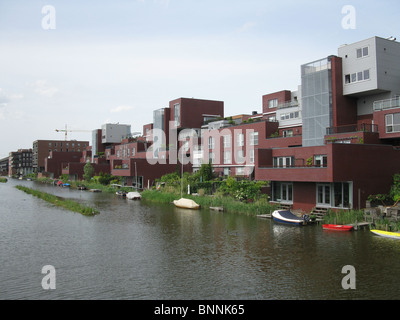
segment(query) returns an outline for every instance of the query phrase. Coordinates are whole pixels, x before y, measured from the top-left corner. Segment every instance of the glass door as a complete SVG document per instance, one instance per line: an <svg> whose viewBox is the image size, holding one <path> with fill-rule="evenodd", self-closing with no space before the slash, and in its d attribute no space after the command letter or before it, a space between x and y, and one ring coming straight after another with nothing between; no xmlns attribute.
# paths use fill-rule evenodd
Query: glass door
<svg viewBox="0 0 400 320"><path fill-rule="evenodd" d="M329 184L317 184L317 205L320 206L331 206L331 185Z"/></svg>

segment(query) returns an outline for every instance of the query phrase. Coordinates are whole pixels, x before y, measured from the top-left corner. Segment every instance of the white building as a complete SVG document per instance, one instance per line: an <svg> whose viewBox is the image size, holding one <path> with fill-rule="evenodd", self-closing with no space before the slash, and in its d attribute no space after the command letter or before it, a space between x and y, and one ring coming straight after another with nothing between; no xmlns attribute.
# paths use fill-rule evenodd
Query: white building
<svg viewBox="0 0 400 320"><path fill-rule="evenodd" d="M338 56L342 58L343 74L343 95L358 98L357 107L358 115L365 115L373 113L373 105L375 101L395 98L400 95L400 43L393 40L377 37L373 37L348 45L343 45L338 50Z"/></svg>
<svg viewBox="0 0 400 320"><path fill-rule="evenodd" d="M122 124L116 123L118 124L114 124L108 123L110 124L106 124L102 125L102 143L120 143L123 138L130 137L131 135L131 125Z"/></svg>

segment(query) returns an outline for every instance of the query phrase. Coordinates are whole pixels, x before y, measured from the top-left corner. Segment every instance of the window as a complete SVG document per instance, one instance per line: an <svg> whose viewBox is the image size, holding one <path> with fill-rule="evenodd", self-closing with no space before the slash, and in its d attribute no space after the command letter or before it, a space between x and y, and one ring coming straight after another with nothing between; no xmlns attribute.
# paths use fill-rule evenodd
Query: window
<svg viewBox="0 0 400 320"><path fill-rule="evenodd" d="M243 167L237 167L236 170L236 175L240 175L241 176L245 175L245 168Z"/></svg>
<svg viewBox="0 0 400 320"><path fill-rule="evenodd" d="M236 161L239 165L240 164L244 163L245 159L244 158L244 151L242 150L238 150L237 153L237 157Z"/></svg>
<svg viewBox="0 0 400 320"><path fill-rule="evenodd" d="M135 155L135 148L132 148L132 157L136 156Z"/></svg>
<svg viewBox="0 0 400 320"><path fill-rule="evenodd" d="M174 116L175 126L180 126L180 105L179 103L174 105Z"/></svg>
<svg viewBox="0 0 400 320"><path fill-rule="evenodd" d="M317 184L317 205L326 206L330 206L331 202L331 197L330 199L331 193L331 185L329 184Z"/></svg>
<svg viewBox="0 0 400 320"><path fill-rule="evenodd" d="M209 149L214 149L215 147L215 142L214 137L209 137L208 143L209 147Z"/></svg>
<svg viewBox="0 0 400 320"><path fill-rule="evenodd" d="M278 104L278 99L272 99L268 101L268 108L276 108Z"/></svg>
<svg viewBox="0 0 400 320"><path fill-rule="evenodd" d="M283 130L282 135L283 133L283 137L292 137L293 135L293 130L291 129L289 130Z"/></svg>
<svg viewBox="0 0 400 320"><path fill-rule="evenodd" d="M292 203L293 201L293 185L292 183L272 182L272 200L274 201L288 203Z"/></svg>
<svg viewBox="0 0 400 320"><path fill-rule="evenodd" d="M323 184L317 184L316 194L317 200L317 206L325 206L331 207L329 206L340 208L352 208L351 200L351 196L352 192L351 183L345 182L337 182L339 183Z"/></svg>
<svg viewBox="0 0 400 320"><path fill-rule="evenodd" d="M253 164L255 163L255 151L256 150L252 149L250 151L250 163Z"/></svg>
<svg viewBox="0 0 400 320"><path fill-rule="evenodd" d="M362 47L364 48L359 48L356 50L357 58L361 58L369 55L369 47Z"/></svg>
<svg viewBox="0 0 400 320"><path fill-rule="evenodd" d="M212 152L210 152L209 155L209 164L211 162L213 165L215 162L215 154Z"/></svg>
<svg viewBox="0 0 400 320"><path fill-rule="evenodd" d="M231 164L232 162L231 151L225 151L223 152L224 164Z"/></svg>
<svg viewBox="0 0 400 320"><path fill-rule="evenodd" d="M245 134L241 133L237 135L237 146L244 146L244 135Z"/></svg>
<svg viewBox="0 0 400 320"><path fill-rule="evenodd" d="M231 169L229 168L224 168L223 171L224 176L230 176L231 172Z"/></svg>
<svg viewBox="0 0 400 320"><path fill-rule="evenodd" d="M224 135L223 138L223 144L224 148L230 148L231 146L231 136L229 135Z"/></svg>
<svg viewBox="0 0 400 320"><path fill-rule="evenodd" d="M258 132L252 132L250 135L250 145L258 145Z"/></svg>
<svg viewBox="0 0 400 320"><path fill-rule="evenodd" d="M315 155L314 158L314 165L317 167L327 167L327 155Z"/></svg>
<svg viewBox="0 0 400 320"><path fill-rule="evenodd" d="M362 81L369 80L370 78L370 71L368 68L367 70L359 71L360 72L345 75L345 84L348 84Z"/></svg>
<svg viewBox="0 0 400 320"><path fill-rule="evenodd" d="M386 133L389 133L400 132L400 113L396 113L394 114L387 114L385 117Z"/></svg>
<svg viewBox="0 0 400 320"><path fill-rule="evenodd" d="M294 167L295 165L295 158L292 156L289 156L285 157L274 157L273 160L273 167L275 168L279 168Z"/></svg>

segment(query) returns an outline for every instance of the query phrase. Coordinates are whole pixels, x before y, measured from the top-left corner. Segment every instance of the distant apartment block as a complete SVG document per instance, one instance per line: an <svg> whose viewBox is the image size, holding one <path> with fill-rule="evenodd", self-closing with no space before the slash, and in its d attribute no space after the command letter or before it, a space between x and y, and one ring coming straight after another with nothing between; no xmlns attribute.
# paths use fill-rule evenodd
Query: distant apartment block
<svg viewBox="0 0 400 320"><path fill-rule="evenodd" d="M89 144L89 141L63 140L37 140L33 142L33 158L32 160L34 172L43 172L45 169L45 158L47 158L52 151L57 152L83 152Z"/></svg>
<svg viewBox="0 0 400 320"><path fill-rule="evenodd" d="M101 129L102 131L102 143L105 144L116 143L120 143L122 139L126 138L131 136L131 125L121 124L116 123L118 124L107 123L107 124L102 125Z"/></svg>
<svg viewBox="0 0 400 320"><path fill-rule="evenodd" d="M32 149L19 149L18 151L12 152L9 153L8 175L11 176L15 175L22 176L27 175L33 172L32 159Z"/></svg>

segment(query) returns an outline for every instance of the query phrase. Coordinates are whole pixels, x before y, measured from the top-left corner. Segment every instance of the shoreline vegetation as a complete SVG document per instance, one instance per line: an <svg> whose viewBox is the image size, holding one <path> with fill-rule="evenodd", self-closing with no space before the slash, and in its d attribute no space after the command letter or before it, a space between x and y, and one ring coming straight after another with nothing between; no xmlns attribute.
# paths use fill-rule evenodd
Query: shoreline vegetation
<svg viewBox="0 0 400 320"><path fill-rule="evenodd" d="M36 190L23 186L17 185L16 187L17 189L25 192L48 202L62 208L79 213L86 216L93 216L99 214L99 211L91 207L83 205L75 201L68 199L66 199L50 194Z"/></svg>
<svg viewBox="0 0 400 320"><path fill-rule="evenodd" d="M203 208L208 209L212 207L222 207L225 212L254 216L266 214L270 214L277 209L278 205L270 202L268 195L261 191L269 183L264 181L250 181L246 179L228 177L223 179L214 176L212 164L203 164L198 172L191 173L185 172L182 177L178 171L162 176L151 189L142 191L142 200L162 204L170 204L182 197L193 200ZM368 222L376 229L390 231L400 231L400 222L394 221L382 216L372 217L363 210L349 209L344 209L339 211L329 210L323 218L322 224L335 224L344 225ZM114 193L118 190L127 192L132 191L132 187L116 187L111 184L121 185L120 177L116 177L106 174L100 174L100 176L93 176L81 181L70 181L65 177L60 177L60 181L69 183L71 189L77 189L81 186L91 189L97 189L109 193ZM400 175L396 175L390 196L386 196L395 200L396 204L400 201ZM55 179L45 178L38 178L31 176L30 178L39 182L54 184ZM313 221L315 216L311 211L310 216ZM190 194L182 192L190 189Z"/></svg>
<svg viewBox="0 0 400 320"><path fill-rule="evenodd" d="M251 216L256 216L260 214L271 213L277 207L270 203L264 198L262 198L252 202L242 202L228 196L214 195L207 195L203 196L186 194L181 197L188 199L192 199L202 207L200 208L208 209L212 207L222 207L224 212L240 214L245 214ZM169 204L176 200L180 199L180 193L154 190L146 190L141 193L143 200L156 203Z"/></svg>
<svg viewBox="0 0 400 320"><path fill-rule="evenodd" d="M4 177L0 177L0 183L5 183L9 180L8 179Z"/></svg>

